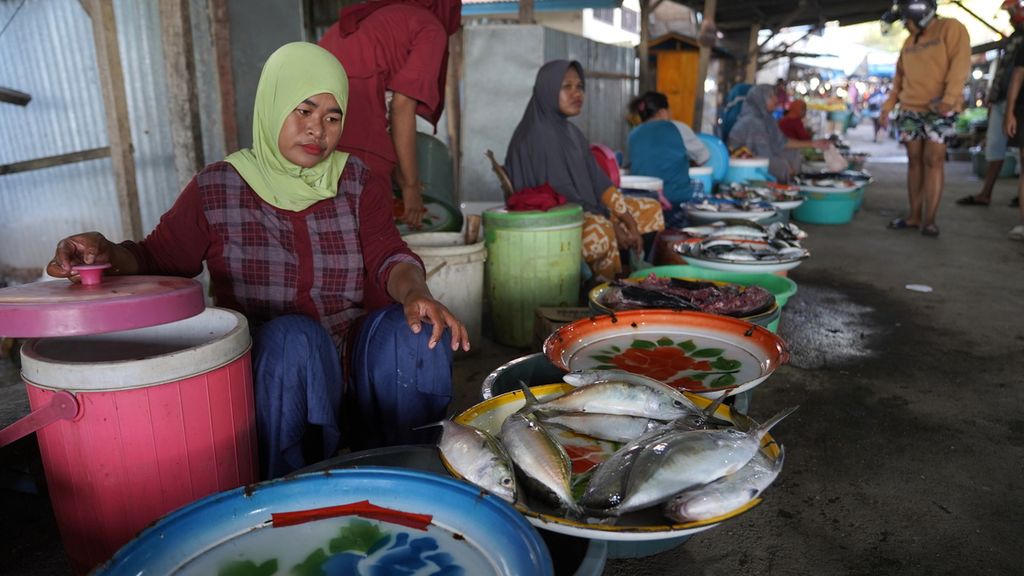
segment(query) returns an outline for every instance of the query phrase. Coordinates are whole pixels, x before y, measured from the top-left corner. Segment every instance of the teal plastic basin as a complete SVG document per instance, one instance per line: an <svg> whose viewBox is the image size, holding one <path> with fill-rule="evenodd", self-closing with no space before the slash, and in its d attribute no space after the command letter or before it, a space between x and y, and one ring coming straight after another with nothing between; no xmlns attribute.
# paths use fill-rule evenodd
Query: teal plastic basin
<svg viewBox="0 0 1024 576"><path fill-rule="evenodd" d="M805 192L806 198L804 202L792 212L792 218L801 222L816 224L845 224L852 221L857 206L860 189L848 192L830 193Z"/></svg>

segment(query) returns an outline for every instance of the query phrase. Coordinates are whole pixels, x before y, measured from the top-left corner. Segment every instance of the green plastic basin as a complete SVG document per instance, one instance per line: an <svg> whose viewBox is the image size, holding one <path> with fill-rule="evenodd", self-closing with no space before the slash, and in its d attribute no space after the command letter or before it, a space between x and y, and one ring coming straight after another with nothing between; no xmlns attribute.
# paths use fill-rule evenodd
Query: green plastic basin
<svg viewBox="0 0 1024 576"><path fill-rule="evenodd" d="M758 274L731 272L706 269L687 265L672 265L648 268L634 273L630 277L641 278L653 273L658 277L669 277L714 280L728 282L746 286L753 285L760 286L774 295L780 309L784 306L790 297L797 292L797 284L789 278L772 274Z"/></svg>

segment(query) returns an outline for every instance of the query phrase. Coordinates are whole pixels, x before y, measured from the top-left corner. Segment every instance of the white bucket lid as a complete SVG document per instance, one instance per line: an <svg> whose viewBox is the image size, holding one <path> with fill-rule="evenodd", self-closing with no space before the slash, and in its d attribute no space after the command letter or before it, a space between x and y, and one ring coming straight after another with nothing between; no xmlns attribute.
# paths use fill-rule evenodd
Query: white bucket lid
<svg viewBox="0 0 1024 576"><path fill-rule="evenodd" d="M149 327L103 334L30 340L22 347L22 376L29 383L40 388L92 392L134 389L181 380L208 372L230 363L249 349L251 341L246 318L236 311L220 308L208 308L201 313L183 320Z"/></svg>
<svg viewBox="0 0 1024 576"><path fill-rule="evenodd" d="M690 166L688 172L690 176L698 175L697 176L705 175L709 176L713 174L713 168L710 166Z"/></svg>
<svg viewBox="0 0 1024 576"><path fill-rule="evenodd" d="M770 160L767 158L729 158L729 167L761 167L768 168Z"/></svg>
<svg viewBox="0 0 1024 576"><path fill-rule="evenodd" d="M646 190L657 191L663 189L663 180L655 177L634 175L620 176L620 187L624 189Z"/></svg>

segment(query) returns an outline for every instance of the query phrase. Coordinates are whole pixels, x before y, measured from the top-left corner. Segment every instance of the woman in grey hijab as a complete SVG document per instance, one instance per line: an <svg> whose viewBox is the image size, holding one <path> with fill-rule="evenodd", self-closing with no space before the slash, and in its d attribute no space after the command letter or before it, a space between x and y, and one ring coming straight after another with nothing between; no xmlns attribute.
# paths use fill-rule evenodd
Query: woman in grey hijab
<svg viewBox="0 0 1024 576"><path fill-rule="evenodd" d="M504 165L516 191L548 184L570 202L581 204L585 212L583 235L583 257L598 280L611 280L622 271L619 249L642 251L642 234L664 229L664 219L658 201L647 198L624 197L597 165L585 135L568 119L581 113L584 100L584 72L577 61L557 60L545 64L538 72L530 102L510 141Z"/></svg>
<svg viewBox="0 0 1024 576"><path fill-rule="evenodd" d="M824 150L832 144L827 140L816 140L810 141L789 139L782 132L772 114L777 104L776 89L771 85L760 84L755 86L748 92L739 118L729 133L728 142L729 149L735 151L744 146L757 157L769 159L769 172L780 182L787 182L800 171L801 157L799 149L812 147Z"/></svg>

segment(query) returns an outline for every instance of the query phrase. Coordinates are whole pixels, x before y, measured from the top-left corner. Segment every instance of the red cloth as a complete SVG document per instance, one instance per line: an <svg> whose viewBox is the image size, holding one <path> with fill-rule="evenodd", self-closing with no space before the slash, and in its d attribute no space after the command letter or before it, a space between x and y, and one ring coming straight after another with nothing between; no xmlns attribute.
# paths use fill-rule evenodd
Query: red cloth
<svg viewBox="0 0 1024 576"><path fill-rule="evenodd" d="M405 245L394 226L389 204L364 187L370 172L360 160L351 158L343 171L336 198L322 200L300 212L283 211L264 202L229 164L220 161L205 168L187 186L172 208L162 216L160 222L142 243L125 242L140 264L139 274L163 274L190 277L200 273L204 260L209 270L215 303L241 312L256 325L283 314L298 313L318 320L330 333L339 347L356 319L365 314L364 294L375 286L385 287L392 268L402 261L422 266L421 260Z"/></svg>
<svg viewBox="0 0 1024 576"><path fill-rule="evenodd" d="M609 178L614 186L617 188L621 187L621 181L620 168L614 152L608 147L602 144L591 144L590 150L596 161L598 166Z"/></svg>
<svg viewBox="0 0 1024 576"><path fill-rule="evenodd" d="M549 184L546 183L536 187L521 189L510 196L506 201L506 208L510 211L546 211L557 206L562 205L566 203L566 198L555 191Z"/></svg>
<svg viewBox="0 0 1024 576"><path fill-rule="evenodd" d="M779 127L785 136L791 139L800 140L813 140L812 134L808 131L803 123L802 118L790 116L786 116L779 120Z"/></svg>

